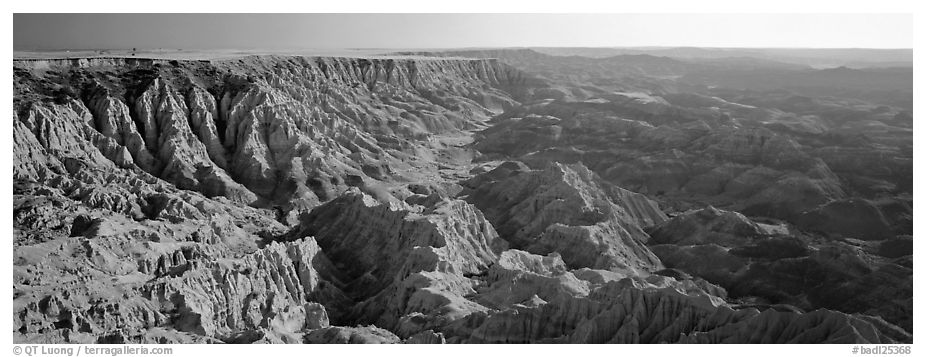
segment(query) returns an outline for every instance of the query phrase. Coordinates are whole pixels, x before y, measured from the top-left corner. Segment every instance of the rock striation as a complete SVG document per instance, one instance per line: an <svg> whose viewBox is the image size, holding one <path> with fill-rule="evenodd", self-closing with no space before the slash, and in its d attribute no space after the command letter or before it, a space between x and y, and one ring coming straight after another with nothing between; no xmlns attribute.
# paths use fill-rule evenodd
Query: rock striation
<svg viewBox="0 0 926 357"><path fill-rule="evenodd" d="M690 280L681 281L655 275L643 279L638 277L600 280L596 283L581 279L575 274L556 267L556 260L544 262L541 256L520 257L521 265L534 268L515 271L525 281L517 291L532 287L538 287L533 297L499 312L475 313L448 326L443 332L454 337L447 342L474 343L655 343L659 342L694 343L766 343L827 342L832 343L872 341L892 342L906 340L910 336L895 326L867 317L822 310L809 313L761 311L754 308L734 309ZM544 279L545 284L525 285L526 281ZM497 286L508 290L508 284L494 283L489 289Z"/></svg>
<svg viewBox="0 0 926 357"><path fill-rule="evenodd" d="M692 62L651 56L581 57L504 50L357 58L246 56L204 61L119 58L13 60L13 338L22 343L912 343L912 114L860 92L817 88L828 95L797 95L788 89L751 91L704 84L761 71L769 63L738 60Z"/></svg>
<svg viewBox="0 0 926 357"><path fill-rule="evenodd" d="M821 240L802 233L792 234L769 230L769 226L756 223L738 213L722 211L711 207L677 216L653 229L649 247L667 267L681 270L726 288L732 298L752 301L758 298L759 303L767 305L784 304L807 310L822 307L850 313L860 313L880 316L885 320L905 328L911 327L908 314L913 310L907 294L911 292L907 283L912 277L912 270L892 258L877 255L886 253L877 246L866 246L863 240L833 241Z"/></svg>
<svg viewBox="0 0 926 357"><path fill-rule="evenodd" d="M15 62L17 91L27 97L41 95L48 81L78 81L67 85L82 89L77 93L56 97L55 103L16 102L23 149L13 153L19 166L63 158L141 170L183 189L201 192L208 197L222 196L244 204L269 204L306 209L333 198L346 187L395 174L392 163L415 159L416 147L426 146L428 136L476 128L494 112L514 104L511 94L530 80L525 74L492 60L383 60L257 56L221 61L138 62L126 60L92 61L80 66ZM35 167L21 167L15 172L35 176ZM42 157L38 144L53 157ZM58 167L65 163L51 163L45 167ZM37 66L57 69L36 71ZM37 143L24 132L30 130Z"/></svg>
<svg viewBox="0 0 926 357"><path fill-rule="evenodd" d="M133 341L294 342L317 341L309 332L352 318L357 276L340 261L332 263L311 236L277 241L286 231L287 211L308 210L354 185L372 193L378 183L417 165L435 165L417 154L434 145L433 136L454 135L480 126L489 115L515 103L512 97L530 79L525 74L492 60L384 60L288 57L250 57L218 61L169 61L126 59L92 59L76 61L15 61L14 164L14 220L16 260L15 331L18 340L37 342L129 342ZM437 253L425 250L429 243L443 248L445 242L435 234L463 229L452 217L463 213L471 221L482 215L461 201L437 206L433 221L421 222L419 246L401 246L411 256L408 271L441 261L457 263L455 275L490 265L495 256L492 249L455 245ZM490 224L465 228L485 244L495 236ZM417 341L441 341L422 333ZM369 264L390 263L382 258Z"/></svg>
<svg viewBox="0 0 926 357"><path fill-rule="evenodd" d="M666 217L654 202L644 196L606 183L581 164L567 165L554 163L541 170L532 170L517 162L506 162L491 171L475 177L463 185L471 190L466 199L482 210L499 232L500 236L513 246L536 254L559 253L570 268L610 269L638 274L642 274L661 269L661 264L644 245L649 238L642 228L664 221Z"/></svg>
<svg viewBox="0 0 926 357"><path fill-rule="evenodd" d="M436 263L428 260L436 258L447 272L463 274L479 274L495 261L497 255L506 245L498 236L490 223L471 204L458 200L445 200L428 207L410 207L397 202L382 203L356 189L354 189L302 216L300 225L288 233L289 237L313 236L325 251L338 262L352 262L342 268L350 278L364 280L364 284L356 284L355 294L360 297L368 296L381 289L400 273L414 273L420 264L426 265Z"/></svg>
<svg viewBox="0 0 926 357"><path fill-rule="evenodd" d="M399 202L381 202L355 189L315 209L301 218L301 223L286 235L288 240L313 235L324 251L335 261L345 284L344 292L355 303L339 322L375 324L397 332L400 337L407 338L455 319L470 311L485 308L462 297L472 293L475 282L470 277L484 275L507 244L499 238L493 227L474 206L463 201L444 199L427 206L412 206Z"/></svg>

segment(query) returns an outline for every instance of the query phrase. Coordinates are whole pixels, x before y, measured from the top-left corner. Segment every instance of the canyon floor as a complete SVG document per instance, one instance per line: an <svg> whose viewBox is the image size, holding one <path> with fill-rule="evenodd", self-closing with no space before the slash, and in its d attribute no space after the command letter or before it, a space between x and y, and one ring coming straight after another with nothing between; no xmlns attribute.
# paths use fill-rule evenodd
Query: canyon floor
<svg viewBox="0 0 926 357"><path fill-rule="evenodd" d="M277 54L252 55L235 52L18 53L14 60L13 167L13 340L18 343L911 343L913 306L912 67L820 69L762 58L676 58L648 55L504 49L432 52Z"/></svg>

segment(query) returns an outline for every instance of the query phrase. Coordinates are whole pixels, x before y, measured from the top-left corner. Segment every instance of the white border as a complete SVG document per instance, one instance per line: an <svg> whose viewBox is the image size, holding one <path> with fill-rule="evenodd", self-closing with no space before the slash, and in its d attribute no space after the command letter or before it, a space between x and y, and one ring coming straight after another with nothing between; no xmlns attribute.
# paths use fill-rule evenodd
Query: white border
<svg viewBox="0 0 926 357"><path fill-rule="evenodd" d="M423 0L397 0L387 1L365 0L341 1L302 1L270 0L252 1L232 0L219 3L178 0L167 0L144 2L105 0L101 1L85 1L50 0L38 2L16 2L12 4L12 12L178 12L187 12L300 13L426 13L430 12L485 13L713 13L913 13L917 2L909 0L842 0L781 0L760 2L736 0L661 0L657 1L623 0L614 1L592 0L543 0L529 1L475 0L446 2Z"/></svg>
<svg viewBox="0 0 926 357"><path fill-rule="evenodd" d="M576 13L608 12L617 13L914 13L915 19L924 17L913 1L883 0L814 1L802 0L783 0L759 2L724 0L595 1L575 0L512 2L493 0L459 0L449 4L420 0L390 1L359 0L302 2L277 0L202 2L167 0L147 2L125 1L83 1L47 0L43 1L21 1L11 4L13 12L315 12L394 12L417 13L427 12ZM454 346L355 346L349 347L330 345L266 346L175 345L176 356L191 356L215 354L249 356L265 353L281 353L297 355L360 354L380 355L437 354L448 356L471 356L475 354L525 354L547 356L564 356L593 353L603 355L688 355L775 356L796 355L851 356L851 345L777 345L765 346L743 345L606 345L522 346L499 345L483 346L474 345ZM3 205L9 224L4 226L2 237L6 238L5 255L9 265L12 261L12 191L2 191L7 204ZM914 191L922 192L917 168L922 160L922 133L914 132ZM12 313L12 271L3 268L3 290L5 294L3 312ZM5 94L7 120L12 117L12 66L3 68L8 85L2 87ZM7 124L5 147L0 156L7 171L12 169L12 131ZM921 263L924 247L915 248L914 287L924 287ZM3 16L8 35L3 38L6 43L8 63L12 61L12 12ZM12 319L2 319L6 333L0 333L5 343L0 349L12 347ZM914 240L918 239L916 232L924 213L920 204L914 204ZM923 306L916 299L914 325L923 328ZM915 71L914 94L924 89L922 71ZM915 25L915 52L923 40L922 25ZM914 113L922 113L921 97L915 94ZM12 174L1 176L8 190L12 183ZM915 67L921 68L923 60L914 53ZM913 353L923 354L914 344ZM915 296L921 298L920 289L916 289Z"/></svg>

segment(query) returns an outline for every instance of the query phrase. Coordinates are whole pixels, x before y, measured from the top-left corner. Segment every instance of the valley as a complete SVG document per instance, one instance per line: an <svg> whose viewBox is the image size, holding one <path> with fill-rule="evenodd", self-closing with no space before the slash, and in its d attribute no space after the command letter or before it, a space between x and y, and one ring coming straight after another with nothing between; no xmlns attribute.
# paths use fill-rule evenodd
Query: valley
<svg viewBox="0 0 926 357"><path fill-rule="evenodd" d="M14 59L13 168L14 342L21 343L907 343L913 342L913 158L912 67L817 68L782 57L688 57L562 49L491 49L331 55L241 54L137 57L113 54L64 58L45 55Z"/></svg>

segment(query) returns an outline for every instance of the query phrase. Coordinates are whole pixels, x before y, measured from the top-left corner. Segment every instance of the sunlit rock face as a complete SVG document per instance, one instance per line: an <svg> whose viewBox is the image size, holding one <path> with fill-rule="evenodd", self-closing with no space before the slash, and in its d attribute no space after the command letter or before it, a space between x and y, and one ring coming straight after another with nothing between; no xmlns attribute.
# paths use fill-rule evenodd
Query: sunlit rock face
<svg viewBox="0 0 926 357"><path fill-rule="evenodd" d="M186 190L198 191L209 197L222 196L244 204L272 204L307 208L331 199L347 186L388 178L407 161L415 161L417 150L428 147L430 136L477 128L492 114L515 103L508 91L516 92L531 80L527 75L492 60L380 60L285 57L247 57L243 59L203 63L196 62L92 63L77 68L57 63L45 64L74 76L79 82L71 84L76 97L62 96L53 103L24 103L18 113L19 122L39 137L53 156L83 157L87 161L139 169ZM47 90L27 68L36 63L19 63L21 91L28 95ZM28 165L30 143L25 143L15 162ZM30 172L26 166L16 174Z"/></svg>
<svg viewBox="0 0 926 357"><path fill-rule="evenodd" d="M700 64L650 56L594 58L555 56L520 50L350 58L251 56L205 61L115 58L14 61L13 164L13 336L18 343L906 343L912 342L912 182L912 149L904 145L913 117L893 106L872 106L861 99L815 98L691 84L718 80L740 62Z"/></svg>
<svg viewBox="0 0 926 357"><path fill-rule="evenodd" d="M285 57L250 57L215 62L114 59L15 62L14 175L17 280L24 289L16 295L17 333L24 339L39 341L189 341L190 335L228 342L332 342L341 340L324 334L303 338L306 331L328 327L331 321L347 321L354 310L353 270L343 269L344 261L331 262L311 235L274 242L289 229L279 222L298 222L298 213L334 199L351 186L383 196L389 191L372 189L416 167L435 164L419 154L434 147L434 136L454 136L479 127L493 113L516 104L512 92L522 96L530 77L498 62L486 60L380 60ZM397 252L409 255L407 272L397 265L391 275L417 273L421 266L445 269L460 276L488 268L504 245L478 210L460 200L441 201L417 227L392 231L421 235L416 245L397 245ZM392 261L383 254L367 263L370 270ZM442 339L424 334L416 339L433 342ZM340 258L345 254L332 245L325 245ZM121 312L121 317L106 316L105 311ZM432 252L424 248L433 245L444 249ZM323 234L325 244L337 239Z"/></svg>
<svg viewBox="0 0 926 357"><path fill-rule="evenodd" d="M606 183L581 164L567 165L555 163L541 170L531 170L514 162L508 162L491 171L470 180L465 185L472 188L466 199L481 209L497 228L501 236L513 246L540 254L555 252L562 254L564 261L572 268L616 269L641 274L661 269L661 264L645 246L648 237L643 228L665 220L666 216L653 201L644 196Z"/></svg>

